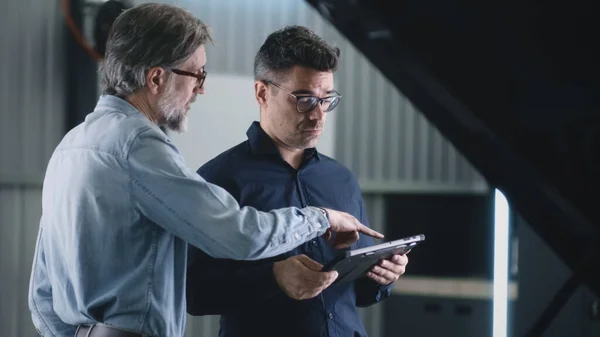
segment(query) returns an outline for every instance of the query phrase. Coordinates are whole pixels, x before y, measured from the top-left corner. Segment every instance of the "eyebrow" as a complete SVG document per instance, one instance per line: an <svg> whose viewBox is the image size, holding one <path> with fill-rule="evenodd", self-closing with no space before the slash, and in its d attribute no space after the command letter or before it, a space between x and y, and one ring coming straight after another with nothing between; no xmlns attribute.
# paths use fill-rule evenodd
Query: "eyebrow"
<svg viewBox="0 0 600 337"><path fill-rule="evenodd" d="M295 95L308 95L315 96L315 93L312 91L304 89L301 89L290 92ZM327 91L326 94L339 94L337 91L332 89Z"/></svg>

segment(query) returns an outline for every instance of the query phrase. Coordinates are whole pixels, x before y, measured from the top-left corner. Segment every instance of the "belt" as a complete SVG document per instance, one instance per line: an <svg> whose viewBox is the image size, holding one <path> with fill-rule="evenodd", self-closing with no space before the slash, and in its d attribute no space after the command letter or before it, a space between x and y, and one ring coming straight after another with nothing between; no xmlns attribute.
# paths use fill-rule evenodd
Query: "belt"
<svg viewBox="0 0 600 337"><path fill-rule="evenodd" d="M93 325L79 325L75 334L75 337L150 337L148 336L133 332L122 330L118 328L113 327L102 324L95 324Z"/></svg>

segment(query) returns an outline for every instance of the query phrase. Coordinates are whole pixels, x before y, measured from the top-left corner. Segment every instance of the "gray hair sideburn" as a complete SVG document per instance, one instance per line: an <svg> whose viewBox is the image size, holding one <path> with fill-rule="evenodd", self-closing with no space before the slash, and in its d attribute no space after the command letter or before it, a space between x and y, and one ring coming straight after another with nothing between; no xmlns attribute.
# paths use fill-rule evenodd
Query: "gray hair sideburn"
<svg viewBox="0 0 600 337"><path fill-rule="evenodd" d="M200 46L213 41L207 25L184 9L170 5L154 3L146 3L124 11L114 22L110 30L106 48L105 57L100 67L101 84L103 94L127 97L146 84L146 74L153 67L175 68L189 58Z"/></svg>

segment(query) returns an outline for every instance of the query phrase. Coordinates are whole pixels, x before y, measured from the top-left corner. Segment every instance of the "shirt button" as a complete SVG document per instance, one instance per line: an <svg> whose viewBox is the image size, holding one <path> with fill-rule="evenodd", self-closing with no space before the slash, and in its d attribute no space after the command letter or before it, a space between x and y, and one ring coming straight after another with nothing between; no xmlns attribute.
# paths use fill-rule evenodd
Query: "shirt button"
<svg viewBox="0 0 600 337"><path fill-rule="evenodd" d="M318 243L314 240L311 242L313 246L316 246L317 244Z"/></svg>
<svg viewBox="0 0 600 337"><path fill-rule="evenodd" d="M294 237L298 240L301 238L299 234L297 233L295 233Z"/></svg>
<svg viewBox="0 0 600 337"><path fill-rule="evenodd" d="M333 319L333 314L332 313L328 313L328 315L327 315L329 319Z"/></svg>

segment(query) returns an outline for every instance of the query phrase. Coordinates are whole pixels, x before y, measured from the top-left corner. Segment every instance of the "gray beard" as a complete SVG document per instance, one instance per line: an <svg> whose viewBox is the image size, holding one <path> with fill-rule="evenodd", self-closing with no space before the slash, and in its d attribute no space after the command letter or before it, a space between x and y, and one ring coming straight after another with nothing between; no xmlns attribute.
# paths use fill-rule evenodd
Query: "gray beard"
<svg viewBox="0 0 600 337"><path fill-rule="evenodd" d="M159 100L158 105L165 122L165 124L168 129L178 133L184 133L187 129L187 115L185 107L181 108L177 107L174 97L175 95L174 88L175 87L171 85L167 90L161 99Z"/></svg>
<svg viewBox="0 0 600 337"><path fill-rule="evenodd" d="M187 131L187 115L185 109L178 109L173 107L169 110L165 110L165 117L166 125L168 129L181 134Z"/></svg>

